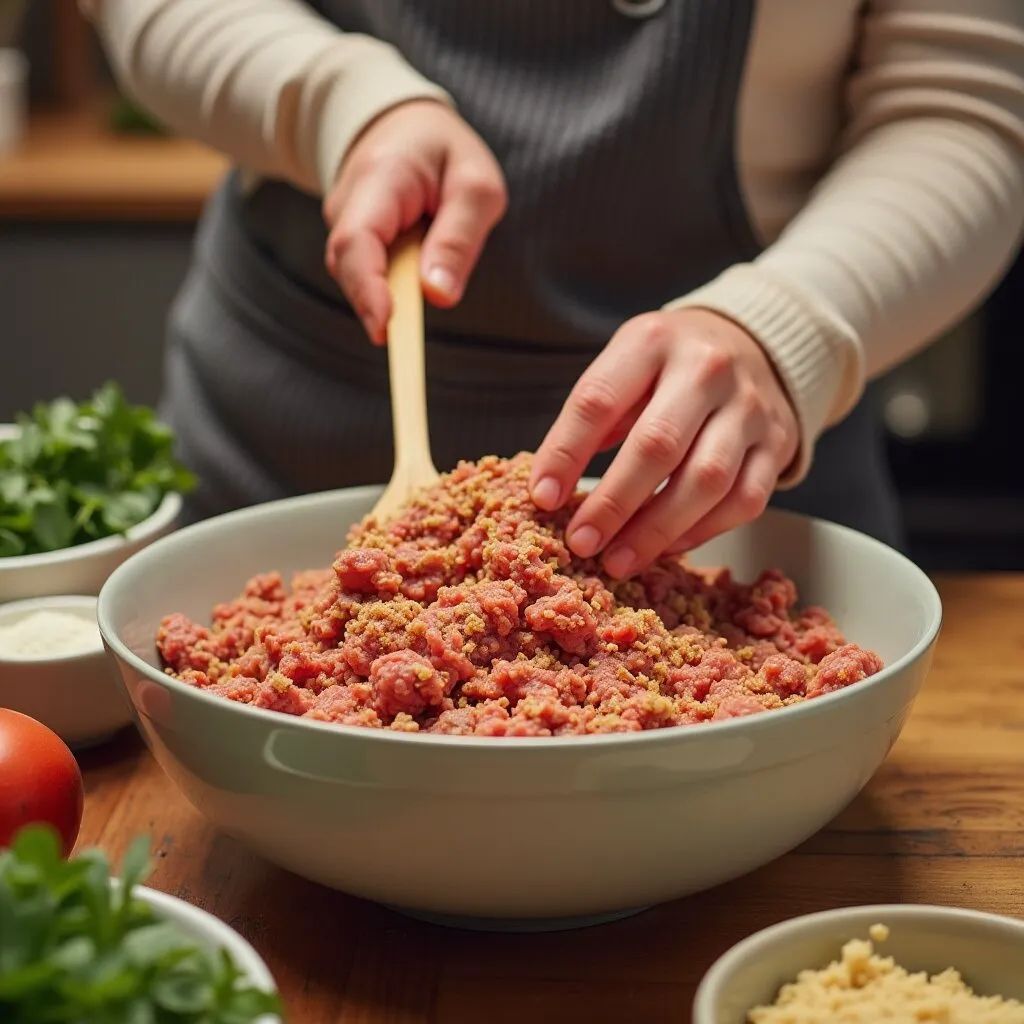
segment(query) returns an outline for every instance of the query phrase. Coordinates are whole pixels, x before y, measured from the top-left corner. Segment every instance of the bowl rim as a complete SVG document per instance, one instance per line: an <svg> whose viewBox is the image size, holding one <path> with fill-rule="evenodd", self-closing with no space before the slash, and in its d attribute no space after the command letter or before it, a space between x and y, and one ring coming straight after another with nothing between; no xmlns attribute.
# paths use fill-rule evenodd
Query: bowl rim
<svg viewBox="0 0 1024 1024"><path fill-rule="evenodd" d="M248 940L228 924L208 911L185 900L149 886L139 884L133 887L132 896L143 901L159 916L165 919L175 917L184 919L184 923L178 922L185 930L200 935L217 946L227 950L246 979L253 985L263 990L279 994L279 989L266 963ZM260 1018L257 1024L280 1024L280 1019L275 1015L267 1015ZM113 878L111 884L117 884L119 879Z"/></svg>
<svg viewBox="0 0 1024 1024"><path fill-rule="evenodd" d="M30 613L37 610L72 608L92 609L94 623L96 619L96 608L98 599L94 596L65 594L21 599L0 604L0 627L7 625L10 618L18 618L20 613ZM56 666L74 664L78 664L97 657L105 657L101 636L101 643L99 647L74 654L27 658L7 657L0 651L0 667Z"/></svg>
<svg viewBox="0 0 1024 1024"><path fill-rule="evenodd" d="M813 933L818 927L856 921L859 927L866 920L865 932L872 924L883 924L893 930L901 920L945 921L986 928L993 934L1004 933L1008 941L1015 939L1024 945L1024 921L1010 916L964 908L931 904L898 904L857 905L815 912L784 920L748 935L724 952L710 967L698 985L692 1006L694 1024L706 1024L717 1019L714 1014L716 1000L728 984L738 965L752 955L785 943L798 934ZM866 937L850 934L849 939ZM832 958L840 954L837 948ZM817 965L805 965L811 969Z"/></svg>
<svg viewBox="0 0 1024 1024"><path fill-rule="evenodd" d="M762 515L783 520L802 520L846 535L858 544L882 550L917 578L930 623L911 649L870 678L851 687L764 714L685 726L626 733L538 737L491 737L412 733L322 722L233 702L189 685L153 667L128 648L113 628L110 604L122 578L141 562L158 558L164 547L187 543L223 529L224 525L301 506L332 505L341 494L372 500L382 489L376 484L296 496L239 509L186 526L136 552L113 571L102 586L98 599L98 627L109 651L143 677L192 699L210 702L219 707L231 703L235 712L254 717L258 721L367 741L422 745L426 747L453 747L493 752L521 748L555 750L621 747L625 744L651 744L698 742L710 734L724 738L739 731L746 736L830 712L845 702L856 699L866 689L880 686L925 655L934 644L942 626L942 605L939 593L928 575L906 556L878 540L843 525L786 510L770 508Z"/></svg>

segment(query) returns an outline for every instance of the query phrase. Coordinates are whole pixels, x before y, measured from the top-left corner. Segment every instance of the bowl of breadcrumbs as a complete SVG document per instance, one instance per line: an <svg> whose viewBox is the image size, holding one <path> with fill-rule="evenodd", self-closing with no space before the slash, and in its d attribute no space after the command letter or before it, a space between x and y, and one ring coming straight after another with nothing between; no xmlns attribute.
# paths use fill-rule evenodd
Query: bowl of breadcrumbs
<svg viewBox="0 0 1024 1024"><path fill-rule="evenodd" d="M1024 921L962 909L917 905L894 905L848 908L809 915L781 923L753 935L728 951L715 963L699 986L694 1005L693 1024L873 1024L1024 1024Z"/></svg>

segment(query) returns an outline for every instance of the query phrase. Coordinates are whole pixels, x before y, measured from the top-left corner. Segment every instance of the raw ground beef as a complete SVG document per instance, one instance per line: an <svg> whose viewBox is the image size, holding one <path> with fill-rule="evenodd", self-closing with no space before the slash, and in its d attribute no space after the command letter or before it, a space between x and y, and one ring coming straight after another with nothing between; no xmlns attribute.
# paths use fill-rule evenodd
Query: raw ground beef
<svg viewBox="0 0 1024 1024"><path fill-rule="evenodd" d="M163 620L156 642L168 674L231 700L326 722L403 731L492 736L540 736L628 732L722 720L791 705L856 683L882 669L880 658L846 641L825 609L797 607L796 585L777 570L766 570L751 584L734 581L727 570L696 570L677 557L664 558L635 579L617 582L602 574L596 561L571 557L564 541L564 530L582 495L556 514L540 512L527 495L531 458L525 453L507 461L493 457L461 465L386 525L368 519L350 530L349 543L329 569L300 573L287 588L276 572L254 577L239 597L214 609L210 626L199 625L176 613Z"/></svg>

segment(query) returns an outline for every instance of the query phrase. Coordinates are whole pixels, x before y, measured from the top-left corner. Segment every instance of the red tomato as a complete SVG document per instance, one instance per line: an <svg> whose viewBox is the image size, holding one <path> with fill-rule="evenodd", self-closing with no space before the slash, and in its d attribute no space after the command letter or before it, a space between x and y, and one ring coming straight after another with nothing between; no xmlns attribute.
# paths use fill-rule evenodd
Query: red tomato
<svg viewBox="0 0 1024 1024"><path fill-rule="evenodd" d="M0 848L7 846L22 827L30 823L50 823L61 836L65 857L73 850L81 823L84 797L82 777L74 755L56 734L36 720L12 710L0 708Z"/></svg>

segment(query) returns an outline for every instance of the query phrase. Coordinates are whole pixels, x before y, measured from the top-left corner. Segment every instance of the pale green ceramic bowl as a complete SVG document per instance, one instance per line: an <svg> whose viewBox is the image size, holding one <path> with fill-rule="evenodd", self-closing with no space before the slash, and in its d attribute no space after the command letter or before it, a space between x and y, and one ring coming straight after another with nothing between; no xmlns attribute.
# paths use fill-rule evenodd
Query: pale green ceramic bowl
<svg viewBox="0 0 1024 1024"><path fill-rule="evenodd" d="M252 574L275 569L285 573L330 564L350 525L370 509L381 489L361 488L287 500L235 512L176 532L140 551L114 572L100 593L100 630L117 663L141 733L165 771L202 814L270 860L314 881L421 915L485 927L560 927L613 918L733 879L782 855L822 828L863 788L896 740L927 672L942 616L938 593L923 572L893 550L845 528L776 511L698 552L700 563L729 565L743 578L774 565L793 575L806 602L826 604L852 639L877 650L888 667L867 682L804 705L722 723L629 735L532 739L500 739L407 735L317 723L230 702L168 678L160 669L153 641L162 615L177 611L206 622L213 604L234 597Z"/></svg>

